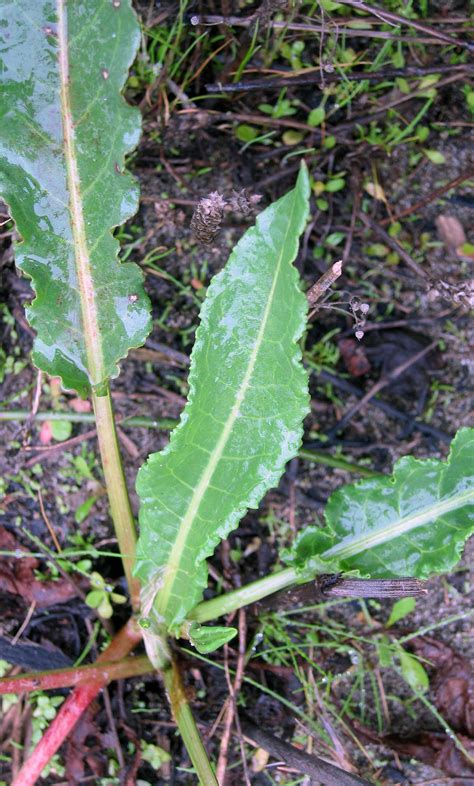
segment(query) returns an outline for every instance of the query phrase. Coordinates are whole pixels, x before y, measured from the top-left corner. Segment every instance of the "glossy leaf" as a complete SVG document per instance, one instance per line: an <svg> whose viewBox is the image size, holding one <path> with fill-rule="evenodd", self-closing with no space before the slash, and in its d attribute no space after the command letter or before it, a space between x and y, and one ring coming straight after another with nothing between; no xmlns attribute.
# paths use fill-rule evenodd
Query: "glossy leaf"
<svg viewBox="0 0 474 786"><path fill-rule="evenodd" d="M202 626L198 623L193 623L189 631L189 639L198 652L202 654L208 654L218 649L233 639L237 634L237 629L223 626Z"/></svg>
<svg viewBox="0 0 474 786"><path fill-rule="evenodd" d="M206 559L237 524L248 507L255 508L266 491L277 483L288 460L297 454L302 434L302 421L308 409L307 375L301 364L301 353L297 342L305 328L306 300L299 287L297 270L291 265L297 253L298 239L307 221L309 193L308 172L303 166L294 189L259 215L255 226L247 231L232 253L226 266L211 282L203 308L191 360L189 401L165 451L152 455L139 473L137 487L141 502L140 521L141 531L137 552L137 573L143 585L156 582L155 612L169 626L177 625L199 601L207 581Z"/></svg>
<svg viewBox="0 0 474 786"><path fill-rule="evenodd" d="M37 296L28 310L28 318L37 333L33 354L34 363L47 372L62 378L64 386L86 394L91 387L98 390L109 377L118 374L117 361L143 342L149 330L148 302L143 292L141 271L135 264L120 264L117 258L119 244L111 232L137 210L138 186L129 174L123 172L125 154L138 143L140 132L139 112L126 104L120 92L139 43L139 27L128 0L56 0L2 0L2 24L0 28L0 194L8 204L22 240L16 246L16 264L31 278Z"/></svg>
<svg viewBox="0 0 474 786"><path fill-rule="evenodd" d="M325 510L326 528L309 527L300 534L293 548L284 555L287 562L295 565L304 577L323 572L354 571L367 578L388 578L396 576L411 576L426 580L431 575L451 570L460 558L464 542L474 531L474 429L463 428L458 432L452 443L447 462L430 459L418 460L412 457L404 457L396 463L392 477L371 478L343 487L331 495Z"/></svg>

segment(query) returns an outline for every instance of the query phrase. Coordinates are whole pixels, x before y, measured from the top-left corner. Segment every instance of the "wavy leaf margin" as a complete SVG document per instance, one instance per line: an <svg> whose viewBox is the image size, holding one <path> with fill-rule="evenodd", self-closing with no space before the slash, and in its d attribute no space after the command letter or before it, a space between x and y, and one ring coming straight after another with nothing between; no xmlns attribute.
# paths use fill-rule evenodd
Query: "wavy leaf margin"
<svg viewBox="0 0 474 786"><path fill-rule="evenodd" d="M474 428L461 428L453 439L447 460L417 459L411 456L404 457L396 462L392 476L366 479L344 486L332 494L325 509L326 527L308 527L300 533L292 548L283 553L284 560L298 569L303 577L325 572L355 572L366 578L414 577L422 579L451 570L459 561L465 542L474 532Z"/></svg>
<svg viewBox="0 0 474 786"><path fill-rule="evenodd" d="M118 262L119 243L111 231L136 212L138 204L138 185L123 169L125 155L137 145L141 131L140 112L126 104L121 92L140 40L139 26L128 0L73 0L40 0L3 2L3 25L0 29L0 58L2 69L0 96L0 192L9 206L22 241L16 244L16 265L31 278L36 294L26 314L37 335L32 356L36 365L85 397L92 388L99 392L108 378L118 375L118 362L133 347L142 345L150 328L149 303L143 291L143 274L135 264Z"/></svg>
<svg viewBox="0 0 474 786"><path fill-rule="evenodd" d="M174 629L201 598L207 582L206 559L237 524L248 508L255 508L266 491L277 483L288 460L296 455L302 436L302 421L308 410L308 382L298 342L306 326L307 301L300 289L298 272L292 263L297 253L299 237L307 221L310 189L306 166L302 166L295 188L260 214L234 249L225 268L212 281L202 308L191 360L188 401L168 446L161 453L153 454L139 471L136 488L140 499L140 534L135 572L144 587L152 585L156 588L155 612L159 621Z"/></svg>

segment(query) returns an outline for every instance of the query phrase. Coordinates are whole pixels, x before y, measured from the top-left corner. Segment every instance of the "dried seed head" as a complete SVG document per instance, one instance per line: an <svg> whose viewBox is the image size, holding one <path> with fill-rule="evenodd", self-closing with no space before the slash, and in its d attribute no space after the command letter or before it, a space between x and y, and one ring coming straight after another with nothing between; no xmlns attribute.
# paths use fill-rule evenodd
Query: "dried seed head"
<svg viewBox="0 0 474 786"><path fill-rule="evenodd" d="M204 244L210 244L215 237L220 227L224 214L224 209L227 203L221 194L217 192L212 192L208 196L201 199L193 214L190 226L197 240Z"/></svg>
<svg viewBox="0 0 474 786"><path fill-rule="evenodd" d="M349 303L350 308L354 321L354 333L356 338L360 341L364 336L364 329L366 322L366 317L369 311L370 307L368 303L362 303L358 297L352 297Z"/></svg>
<svg viewBox="0 0 474 786"><path fill-rule="evenodd" d="M250 195L246 188L237 191L233 191L227 209L247 216L251 215L255 210L262 197L261 195Z"/></svg>
<svg viewBox="0 0 474 786"><path fill-rule="evenodd" d="M359 298L355 296L354 296L350 298L349 304L350 308L353 314L357 314L356 313L360 308L361 304Z"/></svg>
<svg viewBox="0 0 474 786"><path fill-rule="evenodd" d="M472 310L474 307L474 278L461 283L452 283L442 280L438 280L435 285L429 289L427 295L430 303L441 297L447 301L451 301L454 305L466 310Z"/></svg>

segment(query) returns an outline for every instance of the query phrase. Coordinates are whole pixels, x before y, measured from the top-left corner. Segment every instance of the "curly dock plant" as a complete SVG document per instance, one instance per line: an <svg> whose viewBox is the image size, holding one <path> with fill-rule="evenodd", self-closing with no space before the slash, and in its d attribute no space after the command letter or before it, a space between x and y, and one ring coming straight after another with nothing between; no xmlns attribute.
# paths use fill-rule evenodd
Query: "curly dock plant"
<svg viewBox="0 0 474 786"><path fill-rule="evenodd" d="M152 455L139 473L137 487L141 503L139 543L136 549L135 528L118 448L109 385L129 349L143 344L150 328L149 304L143 290L141 273L137 265L120 263L113 229L136 211L138 186L124 170L124 156L137 143L140 132L139 113L127 105L120 93L139 41L139 27L128 0L3 0L5 26L0 27L2 87L0 93L0 192L9 206L20 236L15 248L18 267L30 278L36 294L27 315L37 334L32 357L38 368L61 379L64 386L92 399L107 490L134 611L140 610L140 628L133 619L116 635L90 672L45 675L44 685L77 685L12 786L33 784L76 721L108 680L159 668L165 681L173 712L201 784L216 785L216 778L196 729L169 641L183 636L202 652L210 652L235 636L234 628L202 624L293 583L309 581L320 573L337 572L368 577L413 576L423 578L452 567L473 528L473 432L462 429L453 443L449 462L401 460L392 478L373 478L335 493L327 507L325 528L307 528L283 557L288 566L248 586L201 603L207 580L206 560L240 520L281 477L287 461L298 453L308 401L307 379L298 343L305 328L306 304L293 263L308 214L310 189L306 166L302 166L294 189L263 211L233 251L226 266L211 282L201 314L191 361L188 403L165 451ZM322 761L322 781L331 768L331 782L349 786L364 781ZM149 662L125 657L144 638ZM38 681L22 675L23 691ZM11 688L11 680L0 681L0 688Z"/></svg>
<svg viewBox="0 0 474 786"><path fill-rule="evenodd" d="M6 23L2 28L2 72L0 148L0 192L9 206L21 239L15 248L18 267L30 277L36 296L28 310L28 318L37 333L32 358L37 367L61 379L64 386L93 399L100 450L111 510L134 608L138 607L138 579L132 576L135 548L135 529L118 449L108 381L118 373L118 362L130 349L143 343L150 329L149 307L138 266L118 261L118 242L111 231L137 210L138 189L132 178L123 172L125 155L139 141L140 117L119 95L139 42L139 27L128 1L85 0L3 3ZM213 780L173 670L166 642L168 628L177 626L200 599L206 580L205 560L218 542L281 476L286 460L297 453L307 401L306 379L296 341L303 334L306 306L292 264L308 210L309 187L307 172L302 170L296 189L266 211L235 252L227 269L213 283L203 314L189 381L193 394L161 469L162 456L152 457L140 477L144 522L137 573L142 585L145 612L153 611L152 631L143 623L150 654L158 648L164 655L153 662L163 668L176 714L202 780Z"/></svg>

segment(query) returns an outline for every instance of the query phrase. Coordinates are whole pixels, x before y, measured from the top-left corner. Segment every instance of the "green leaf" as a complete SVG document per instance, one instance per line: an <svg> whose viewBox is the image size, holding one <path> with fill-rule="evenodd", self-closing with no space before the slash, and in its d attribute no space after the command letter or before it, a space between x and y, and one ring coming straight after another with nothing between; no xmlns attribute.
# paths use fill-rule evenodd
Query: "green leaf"
<svg viewBox="0 0 474 786"><path fill-rule="evenodd" d="M118 373L117 363L130 348L142 344L150 328L148 301L144 295L141 272L135 264L120 264L117 258L119 244L111 232L137 210L138 188L131 176L123 172L125 154L137 144L140 134L140 112L126 104L120 93L140 40L140 29L128 1L75 0L71 2L44 0L4 0L0 38L0 69L3 78L0 93L0 194L9 205L22 239L16 246L16 265L31 278L37 296L28 310L28 318L37 335L32 356L36 365L52 375L61 377L64 385L86 395L91 387L100 390L106 380Z"/></svg>
<svg viewBox="0 0 474 786"><path fill-rule="evenodd" d="M63 441L67 440L71 436L72 430L72 423L69 421L51 421L50 423L52 436L58 441Z"/></svg>
<svg viewBox="0 0 474 786"><path fill-rule="evenodd" d="M320 0L320 4L323 9L329 12L336 10L340 8L341 8L341 4L337 2L333 2L333 0Z"/></svg>
<svg viewBox="0 0 474 786"><path fill-rule="evenodd" d="M246 124L242 124L236 127L236 136L240 141L245 142L250 142L254 140L258 136L259 132L255 127Z"/></svg>
<svg viewBox="0 0 474 786"><path fill-rule="evenodd" d="M414 611L416 604L416 599L413 597L405 597L407 598L402 598L394 603L388 620L385 626L390 627Z"/></svg>
<svg viewBox="0 0 474 786"><path fill-rule="evenodd" d="M99 496L93 495L87 499L81 504L77 508L75 512L74 518L76 523L79 524L83 522L88 516L93 506L97 500Z"/></svg>
<svg viewBox="0 0 474 786"><path fill-rule="evenodd" d="M333 193L339 191L345 187L345 180L342 178L335 178L335 179L328 181L325 186L325 191Z"/></svg>
<svg viewBox="0 0 474 786"><path fill-rule="evenodd" d="M224 270L213 279L203 306L191 360L188 403L165 451L152 455L138 473L137 489L141 502L140 518L141 532L138 545L136 574L144 587L156 583L158 590L154 604L157 615L169 626L177 626L200 599L208 578L205 560L236 525L249 507L255 508L266 491L277 483L288 460L296 455L302 437L302 421L308 410L307 374L303 368L298 343L305 326L307 305L298 283L298 273L292 265L308 215L309 181L306 167L302 165L295 189L262 212L234 249Z"/></svg>
<svg viewBox="0 0 474 786"><path fill-rule="evenodd" d="M110 600L107 594L103 593L101 601L97 608L98 614L105 619L110 619L113 615L113 609L111 605Z"/></svg>
<svg viewBox="0 0 474 786"><path fill-rule="evenodd" d="M418 460L410 456L402 458L396 463L392 477L369 478L343 487L331 495L325 510L326 528L309 527L302 532L291 549L284 554L286 561L295 565L305 577L320 571L321 562L334 571L354 571L363 577L384 578L409 576L425 579L432 575L451 570L459 560L465 540L474 532L474 429L462 428L452 442L447 462L431 459Z"/></svg>
<svg viewBox="0 0 474 786"><path fill-rule="evenodd" d="M410 91L410 85L407 79L400 77L399 77L395 79L395 83L398 89L404 94L408 94Z"/></svg>
<svg viewBox="0 0 474 786"><path fill-rule="evenodd" d="M393 649L387 636L381 636L373 641L376 648L379 663L382 668L387 668L391 666L393 661Z"/></svg>
<svg viewBox="0 0 474 786"><path fill-rule="evenodd" d="M232 628L221 626L202 626L198 623L193 623L189 631L189 638L191 642L201 654L207 654L216 650L233 639L238 632L236 628Z"/></svg>
<svg viewBox="0 0 474 786"><path fill-rule="evenodd" d="M402 676L414 691L426 691L429 687L429 677L423 666L417 658L405 651L402 647L398 647L397 652L400 662L401 672Z"/></svg>
<svg viewBox="0 0 474 786"><path fill-rule="evenodd" d="M474 260L474 244L467 242L459 246L456 251L459 256L464 256Z"/></svg>
<svg viewBox="0 0 474 786"><path fill-rule="evenodd" d="M301 575L303 580L309 580L318 574L327 573L337 573L341 571L339 560L332 560L329 556L326 560L325 555L334 544L334 535L325 528L309 526L300 533L291 547L280 552L281 560L295 567Z"/></svg>
<svg viewBox="0 0 474 786"><path fill-rule="evenodd" d="M335 246L342 244L341 243L345 238L345 232L334 232L330 234L325 238L325 244Z"/></svg>
<svg viewBox="0 0 474 786"><path fill-rule="evenodd" d="M445 158L444 154L439 151L425 148L423 151L425 155L432 163L437 164L442 164L446 162L446 158Z"/></svg>
<svg viewBox="0 0 474 786"><path fill-rule="evenodd" d="M325 118L325 111L324 107L320 106L310 111L309 116L308 114L307 124L314 127L321 125Z"/></svg>
<svg viewBox="0 0 474 786"><path fill-rule="evenodd" d="M91 590L87 595L85 601L88 606L92 608L96 608L99 607L103 600L104 596L104 590Z"/></svg>
<svg viewBox="0 0 474 786"><path fill-rule="evenodd" d="M114 603L119 604L123 604L127 602L127 598L119 593L111 592L110 595L110 600Z"/></svg>
<svg viewBox="0 0 474 786"><path fill-rule="evenodd" d="M374 243L366 246L366 251L368 255L377 257L382 258L389 253L389 247L381 243Z"/></svg>
<svg viewBox="0 0 474 786"><path fill-rule="evenodd" d="M431 87L432 85L437 84L440 79L441 74L432 74L426 76L422 78L417 88L417 92L427 87Z"/></svg>
<svg viewBox="0 0 474 786"><path fill-rule="evenodd" d="M284 144L290 146L298 144L302 141L304 135L300 132L292 130L287 130L289 131L284 132L282 136L282 140Z"/></svg>
<svg viewBox="0 0 474 786"><path fill-rule="evenodd" d="M142 747L141 757L144 761L148 762L153 769L158 770L167 762L171 761L171 757L169 753L159 746L151 743L148 743L142 739L141 742L141 749ZM142 781L137 781L137 783L145 784L148 782Z"/></svg>
<svg viewBox="0 0 474 786"><path fill-rule="evenodd" d="M416 135L417 141L422 142L426 141L430 134L430 130L429 127L425 126L420 126L417 128ZM443 155L443 160L445 160L444 157Z"/></svg>

